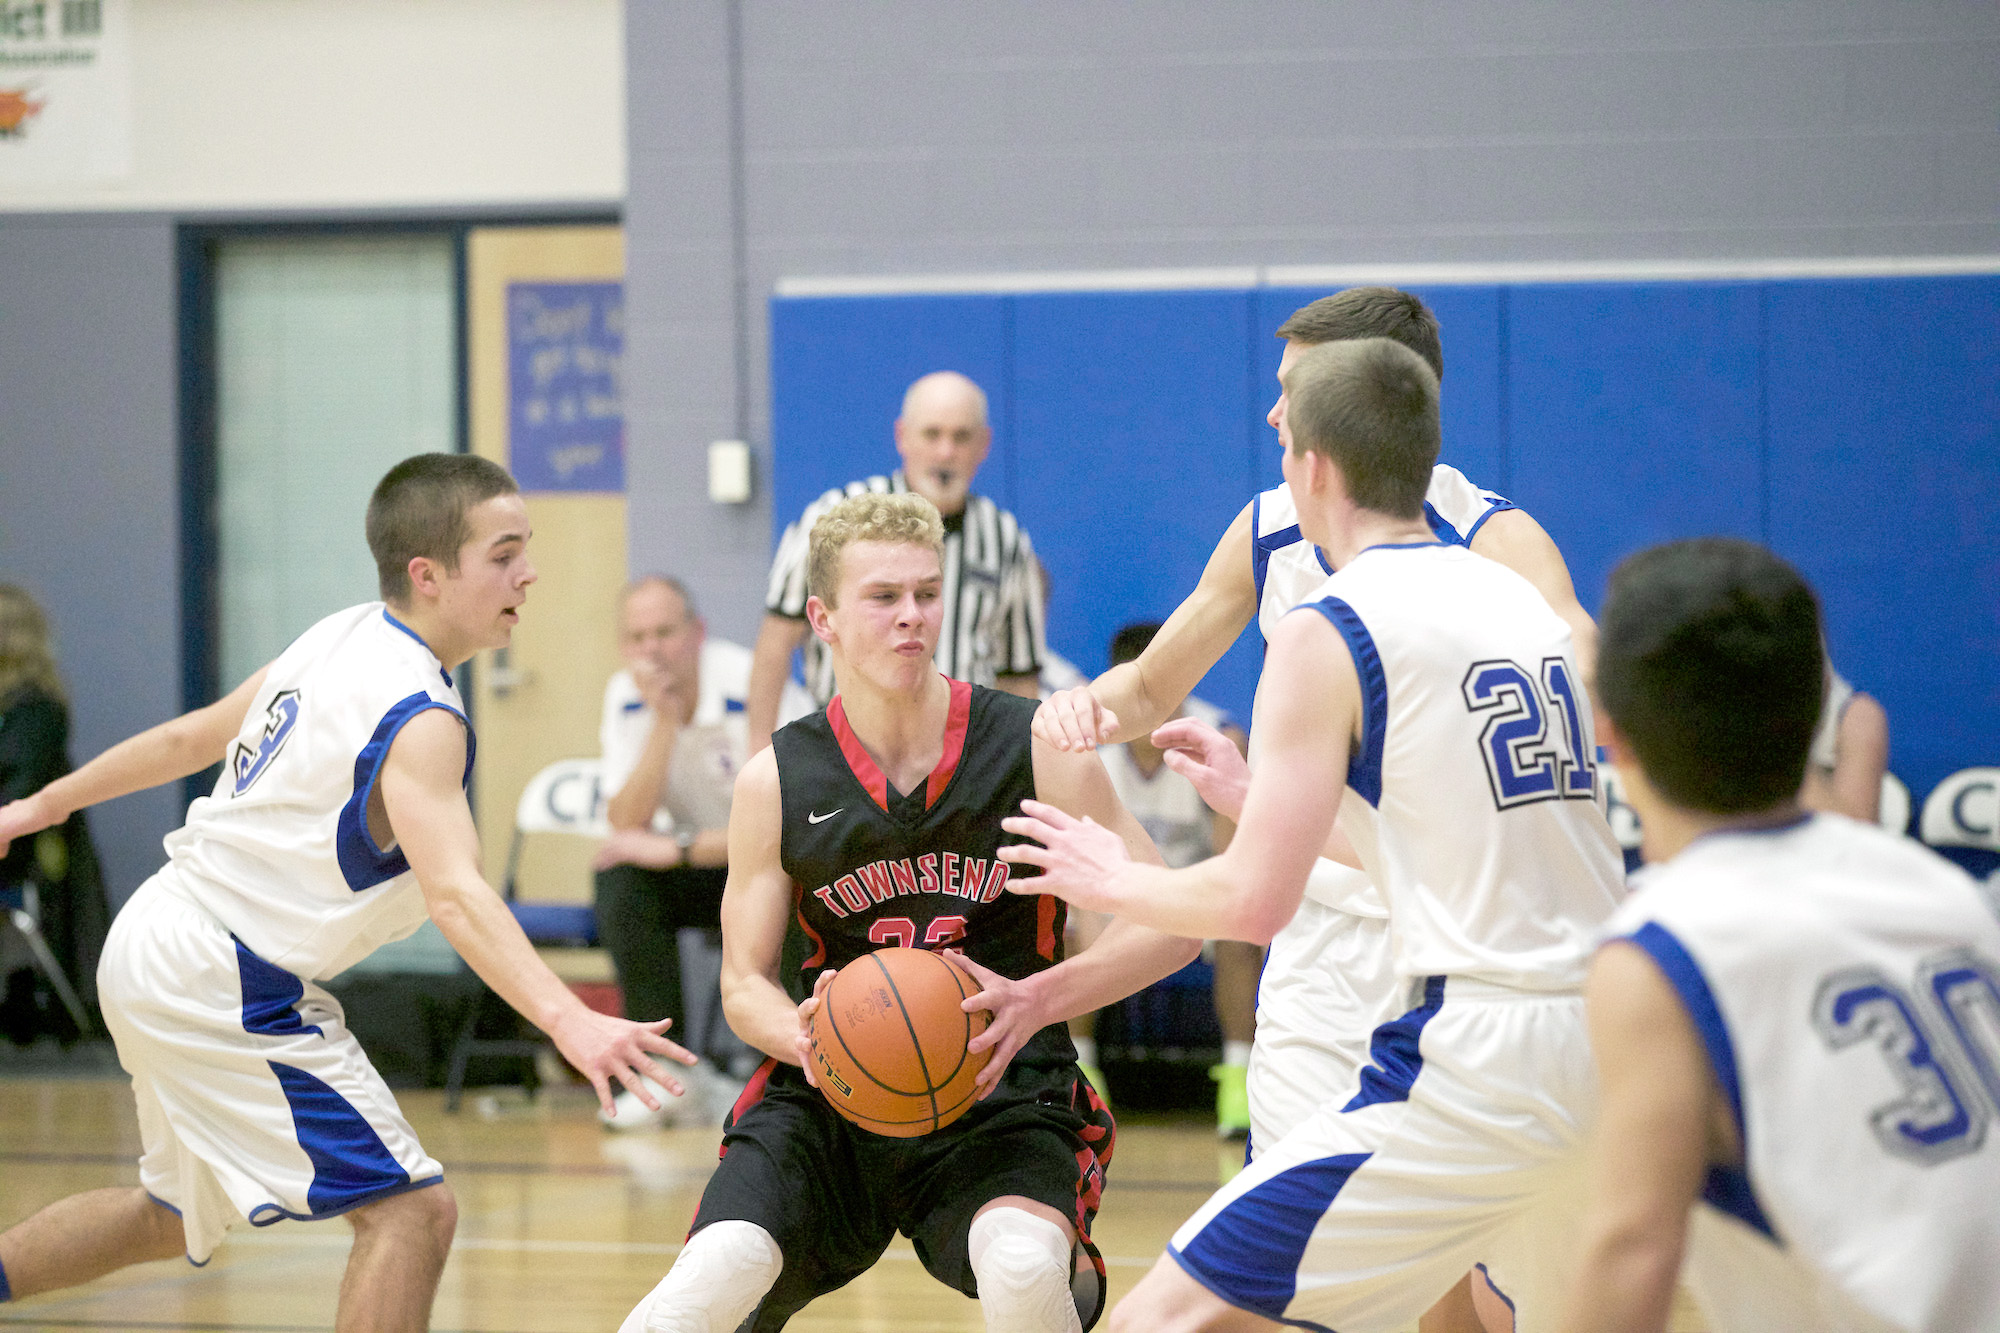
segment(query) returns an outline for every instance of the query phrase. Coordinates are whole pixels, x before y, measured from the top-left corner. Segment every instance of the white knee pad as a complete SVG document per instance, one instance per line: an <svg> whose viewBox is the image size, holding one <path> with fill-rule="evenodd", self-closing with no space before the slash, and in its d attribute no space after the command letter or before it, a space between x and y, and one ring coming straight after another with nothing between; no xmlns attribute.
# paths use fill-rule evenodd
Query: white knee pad
<svg viewBox="0 0 2000 1333"><path fill-rule="evenodd" d="M782 1270L782 1254L773 1237L761 1227L746 1221L724 1221L711 1224L691 1237L667 1275L629 1314L619 1333L733 1333L759 1304Z"/></svg>
<svg viewBox="0 0 2000 1333"><path fill-rule="evenodd" d="M988 1333L1081 1333L1080 1320L1071 1291L1072 1245L1061 1226L1017 1208L993 1208L974 1219L968 1234L968 1252L978 1286L981 1305Z"/></svg>

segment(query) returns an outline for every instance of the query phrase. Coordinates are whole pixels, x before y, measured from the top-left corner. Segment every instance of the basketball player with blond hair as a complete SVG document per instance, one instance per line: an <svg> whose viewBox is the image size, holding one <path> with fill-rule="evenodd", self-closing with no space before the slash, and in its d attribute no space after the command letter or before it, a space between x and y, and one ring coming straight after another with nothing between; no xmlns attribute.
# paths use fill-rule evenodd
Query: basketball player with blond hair
<svg viewBox="0 0 2000 1333"><path fill-rule="evenodd" d="M1102 1264L1088 1238L1114 1141L1113 1118L1079 1071L1063 1019L1121 998L1187 963L1198 943L1116 925L1060 971L1065 910L1057 902L1007 894L1001 822L1031 796L1115 830L1130 856L1157 865L1158 853L1121 805L1096 755L1064 752L1031 739L1034 701L944 677L933 665L941 618L943 525L931 502L916 495L864 493L833 505L812 528L806 617L831 659L838 692L825 709L780 729L737 779L722 914L724 1008L735 1032L769 1056L732 1112L687 1244L670 1272L625 1321L624 1333L723 1333L776 1330L812 1298L842 1286L872 1266L900 1230L934 1277L981 1302L990 1333L1072 1333L1095 1322L1103 1303ZM840 1118L806 1075L807 1025L836 969L888 945L955 950L986 990L965 1003L995 1015L977 1045L994 1053L980 1079L981 1099L960 1119L922 1138L881 1138ZM795 978L781 976L781 952L794 915L813 952Z"/></svg>

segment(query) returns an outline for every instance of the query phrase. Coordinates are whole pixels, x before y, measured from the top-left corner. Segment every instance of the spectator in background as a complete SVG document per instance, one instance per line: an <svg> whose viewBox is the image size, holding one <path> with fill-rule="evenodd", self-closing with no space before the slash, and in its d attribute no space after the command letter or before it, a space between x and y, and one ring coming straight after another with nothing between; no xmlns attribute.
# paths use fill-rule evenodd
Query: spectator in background
<svg viewBox="0 0 2000 1333"><path fill-rule="evenodd" d="M1223 851L1234 832L1234 822L1211 811L1188 780L1170 769L1147 733L1122 744L1101 747L1100 753L1120 800L1144 828L1170 868L1190 865ZM1214 1007L1223 1039L1223 1061L1208 1072L1217 1083L1217 1131L1221 1137L1242 1138L1250 1129L1247 1077L1255 1026L1256 997L1264 950L1246 942L1217 940L1206 945L1214 971ZM1070 1031L1082 1066L1101 1093L1105 1093L1095 1038L1095 1012L1070 1020ZM1137 659L1161 628L1157 622L1124 625L1113 637L1109 656L1114 667ZM1172 717L1191 716L1217 728L1243 749L1246 738L1221 709L1191 696ZM1109 918L1073 908L1070 915L1071 953L1091 943Z"/></svg>
<svg viewBox="0 0 2000 1333"><path fill-rule="evenodd" d="M627 1014L675 1020L675 1037L713 1060L700 1034L687 1032L678 933L684 927L717 931L727 872L727 828L734 780L747 757L744 719L752 653L741 645L710 639L685 587L673 578L652 573L632 581L621 600L619 642L625 665L606 686L601 732L602 782L611 834L596 858L595 894L600 936L613 961ZM719 1116L725 1105L688 1106L689 1099L719 1102L728 1085L712 1063L690 1068L688 1099L652 1087L662 1109L650 1112L632 1092L620 1094L604 1124L620 1130ZM779 712L785 721L812 710L804 692L787 682Z"/></svg>
<svg viewBox="0 0 2000 1333"><path fill-rule="evenodd" d="M1889 742L1887 715L1880 703L1865 693L1857 692L1834 668L1829 658L1825 667L1825 687L1820 721L1812 739L1801 802L1807 809L1839 813L1870 824L1879 822L1882 784L1887 765Z"/></svg>
<svg viewBox="0 0 2000 1333"><path fill-rule="evenodd" d="M47 621L32 597L18 586L0 583L0 806L25 797L70 772L66 694L50 651ZM81 809L57 826L15 841L0 860L0 893L32 883L40 896L40 928L58 962L96 1023L95 970L110 918L99 867ZM25 947L0 915L0 979L4 979L4 1000L0 1000L0 1031L21 1045L46 1032L72 1036L72 1022L28 961Z"/></svg>
<svg viewBox="0 0 2000 1333"><path fill-rule="evenodd" d="M781 721L779 702L794 651L805 645L806 682L822 705L835 691L825 646L806 632L806 562L810 530L820 515L849 494L913 491L934 503L945 521L943 625L935 659L938 670L950 677L1035 698L1044 651L1044 595L1029 537L1011 514L969 488L992 443L984 391L962 374L941 370L919 378L908 389L894 429L895 446L904 466L888 476L873 476L824 493L785 531L773 562L764 616L750 678L747 722L752 752L763 747Z"/></svg>

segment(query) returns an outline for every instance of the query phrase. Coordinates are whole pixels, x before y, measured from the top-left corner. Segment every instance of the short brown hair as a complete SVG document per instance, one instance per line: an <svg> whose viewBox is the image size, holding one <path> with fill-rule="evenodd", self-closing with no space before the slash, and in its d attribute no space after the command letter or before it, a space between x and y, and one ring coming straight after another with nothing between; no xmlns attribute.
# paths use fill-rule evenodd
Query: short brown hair
<svg viewBox="0 0 2000 1333"><path fill-rule="evenodd" d="M836 604L835 595L841 573L841 555L847 545L860 541L923 545L937 554L942 562L945 527L933 503L918 494L865 492L840 501L819 517L809 535L808 589L830 608Z"/></svg>
<svg viewBox="0 0 2000 1333"><path fill-rule="evenodd" d="M413 456L392 467L375 488L366 511L366 537L377 567L380 593L387 602L402 603L410 596L409 561L419 556L434 560L456 573L459 550L471 537L468 510L495 497L519 492L517 483L503 467L476 455L432 453Z"/></svg>
<svg viewBox="0 0 2000 1333"><path fill-rule="evenodd" d="M1285 388L1289 402L1286 419L1294 451L1312 450L1338 465L1352 499L1363 508L1403 518L1419 517L1441 443L1437 380L1417 354L1387 338L1371 338L1330 343L1309 350L1287 373Z"/></svg>
<svg viewBox="0 0 2000 1333"><path fill-rule="evenodd" d="M1314 301L1295 311L1277 330L1276 337L1312 346L1333 342L1371 338L1386 338L1401 344L1422 358L1441 382L1443 366L1439 324L1433 312L1415 295L1388 287L1354 287Z"/></svg>

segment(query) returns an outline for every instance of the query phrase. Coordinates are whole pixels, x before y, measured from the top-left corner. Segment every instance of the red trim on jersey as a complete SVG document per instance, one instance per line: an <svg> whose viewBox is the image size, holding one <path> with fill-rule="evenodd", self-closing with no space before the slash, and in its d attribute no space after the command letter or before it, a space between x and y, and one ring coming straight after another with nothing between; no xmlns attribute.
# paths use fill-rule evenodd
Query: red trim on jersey
<svg viewBox="0 0 2000 1333"><path fill-rule="evenodd" d="M1038 899L1037 950L1041 957L1052 962L1056 960L1057 934L1055 924L1059 900L1053 894L1041 894Z"/></svg>
<svg viewBox="0 0 2000 1333"><path fill-rule="evenodd" d="M950 695L943 750L938 764L929 777L926 790L926 808L934 806L948 785L962 757L969 721L971 687L968 683L948 678Z"/></svg>
<svg viewBox="0 0 2000 1333"><path fill-rule="evenodd" d="M951 780L962 757L969 724L971 685L946 677L950 691L942 754L926 783L925 804L927 809L936 803ZM835 696L827 706L827 717L839 747L852 773L878 806L888 812L889 782L849 724L840 696Z"/></svg>
<svg viewBox="0 0 2000 1333"><path fill-rule="evenodd" d="M765 1096L769 1079L776 1069L779 1061L768 1056L752 1075L732 1107L725 1122L725 1130L736 1123L745 1113ZM725 1157L728 1149L726 1139L718 1151L718 1159Z"/></svg>
<svg viewBox="0 0 2000 1333"><path fill-rule="evenodd" d="M842 700L837 694L827 705L827 716L834 735L851 771L877 805L887 812L888 781L853 730L846 716Z"/></svg>
<svg viewBox="0 0 2000 1333"><path fill-rule="evenodd" d="M795 915L800 926L815 945L815 952L801 963L801 971L823 964L826 957L826 945L821 937L810 924L803 910L803 885L795 882L794 888L795 902Z"/></svg>

